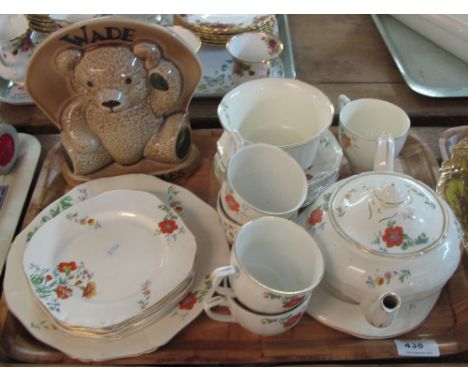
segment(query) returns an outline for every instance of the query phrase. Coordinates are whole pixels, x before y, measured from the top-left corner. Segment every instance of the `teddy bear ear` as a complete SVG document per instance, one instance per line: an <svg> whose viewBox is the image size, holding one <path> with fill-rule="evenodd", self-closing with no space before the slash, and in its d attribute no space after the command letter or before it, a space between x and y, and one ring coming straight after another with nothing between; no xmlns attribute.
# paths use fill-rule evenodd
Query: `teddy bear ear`
<svg viewBox="0 0 468 382"><path fill-rule="evenodd" d="M155 67L158 63L161 57L161 53L157 45L153 43L145 42L140 42L133 47L133 51L135 55L139 58L144 59L146 69L149 70Z"/></svg>
<svg viewBox="0 0 468 382"><path fill-rule="evenodd" d="M62 73L66 75L72 74L73 70L80 60L82 56L82 52L77 49L68 49L63 51L62 51L56 56L55 63L58 70Z"/></svg>
<svg viewBox="0 0 468 382"><path fill-rule="evenodd" d="M150 94L151 104L153 112L156 116L168 115L174 111L176 107L182 91L182 79L178 68L171 62L162 58L157 67L149 71L149 79L153 90Z"/></svg>

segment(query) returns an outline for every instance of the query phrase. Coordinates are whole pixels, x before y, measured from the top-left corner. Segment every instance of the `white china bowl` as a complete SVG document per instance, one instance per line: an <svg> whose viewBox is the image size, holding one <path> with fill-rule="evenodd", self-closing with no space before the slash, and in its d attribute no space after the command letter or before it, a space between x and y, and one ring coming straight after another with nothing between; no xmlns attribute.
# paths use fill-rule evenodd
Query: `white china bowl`
<svg viewBox="0 0 468 382"><path fill-rule="evenodd" d="M304 169L310 167L317 152L320 140L320 136L331 124L334 111L333 105L324 93L314 86L298 80L283 78L263 78L246 82L233 89L224 96L218 108L218 117L224 129L233 135L238 147L254 143L265 143L277 146L288 152L299 164Z"/></svg>

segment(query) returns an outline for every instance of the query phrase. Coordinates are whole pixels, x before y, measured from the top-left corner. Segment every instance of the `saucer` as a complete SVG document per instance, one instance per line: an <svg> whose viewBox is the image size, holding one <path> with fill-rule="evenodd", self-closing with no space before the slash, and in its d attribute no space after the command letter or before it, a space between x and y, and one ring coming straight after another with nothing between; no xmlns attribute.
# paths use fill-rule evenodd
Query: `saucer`
<svg viewBox="0 0 468 382"><path fill-rule="evenodd" d="M397 316L392 324L385 328L377 328L368 323L359 305L339 299L328 291L322 284L315 289L312 299L307 311L310 316L327 326L359 338L368 339L381 339L395 337L411 331L421 325L426 318L438 299L440 291L418 301L402 304Z"/></svg>

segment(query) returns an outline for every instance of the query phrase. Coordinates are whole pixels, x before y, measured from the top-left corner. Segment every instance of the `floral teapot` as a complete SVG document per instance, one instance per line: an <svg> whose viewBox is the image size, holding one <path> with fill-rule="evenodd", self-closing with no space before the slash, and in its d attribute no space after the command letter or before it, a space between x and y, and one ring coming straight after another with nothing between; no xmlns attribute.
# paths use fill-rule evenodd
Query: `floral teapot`
<svg viewBox="0 0 468 382"><path fill-rule="evenodd" d="M396 335L414 328L424 320L435 303L442 288L455 271L459 263L463 247L461 229L454 215L444 200L426 185L408 176L392 172L393 166L393 139L385 136L380 138L373 171L366 172L341 180L327 190L310 206L300 214L299 221L314 238L321 249L325 260L325 274L321 286L335 299L357 306L359 319L369 328L355 335L370 338L379 338L379 331ZM416 318L411 318L411 323L399 322L397 332L391 330L403 306L405 312L412 310L407 308L424 299L430 300L430 307Z"/></svg>

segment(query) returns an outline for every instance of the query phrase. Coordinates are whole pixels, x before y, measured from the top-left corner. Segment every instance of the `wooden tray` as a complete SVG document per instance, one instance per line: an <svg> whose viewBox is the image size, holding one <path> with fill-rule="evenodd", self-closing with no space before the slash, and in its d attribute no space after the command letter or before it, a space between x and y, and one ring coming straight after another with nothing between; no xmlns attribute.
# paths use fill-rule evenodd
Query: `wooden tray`
<svg viewBox="0 0 468 382"><path fill-rule="evenodd" d="M271 337L263 337L250 333L237 325L212 321L203 314L165 346L154 352L136 357L108 362L112 364L144 365L203 364L207 365L234 364L250 365L315 363L326 361L338 362L349 361L359 361L367 363L373 360L387 360L400 361L393 339L377 340L362 340L327 327L309 317L305 317L294 329L282 335ZM414 339L434 339L438 343L441 355L455 354L468 349L468 256L464 256L458 270L445 287L435 307L422 326L401 338ZM78 362L39 342L8 312L3 300L0 309L0 319L2 311L5 318L0 340L7 356L19 361L37 363L57 363L74 364ZM196 174L188 179L177 180L178 184L188 188L213 206L219 186L211 168L216 142L220 135L220 130L194 130L194 141L202 153L202 166ZM59 147L55 146L48 154L41 171L24 224L28 224L42 208L63 194L68 189L60 173L62 159ZM402 170L435 188L438 164L432 152L416 135L411 134L397 162ZM347 171L345 164L343 175Z"/></svg>

